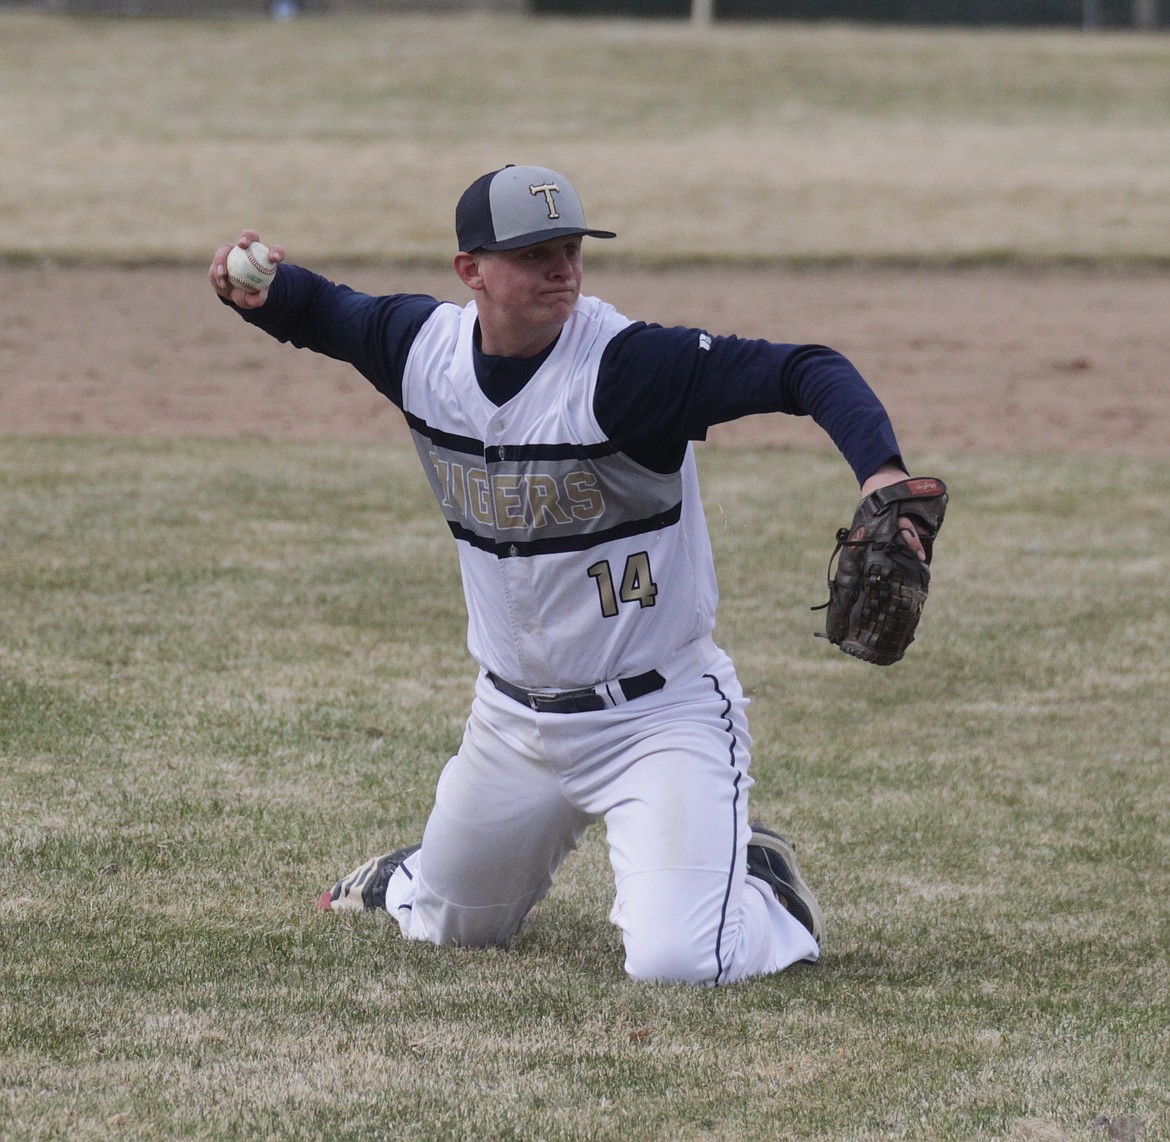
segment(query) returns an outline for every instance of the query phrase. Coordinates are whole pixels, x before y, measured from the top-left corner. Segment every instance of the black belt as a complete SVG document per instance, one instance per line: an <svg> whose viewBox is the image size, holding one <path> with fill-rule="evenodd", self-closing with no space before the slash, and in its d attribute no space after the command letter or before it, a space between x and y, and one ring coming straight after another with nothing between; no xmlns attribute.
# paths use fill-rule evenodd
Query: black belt
<svg viewBox="0 0 1170 1142"><path fill-rule="evenodd" d="M600 685L596 687L565 691L529 690L515 685L487 671L487 677L499 692L535 711L545 713L569 713L597 711L659 691L665 686L665 679L658 671L652 670L639 675ZM622 698L617 700L611 691L615 684L620 690Z"/></svg>

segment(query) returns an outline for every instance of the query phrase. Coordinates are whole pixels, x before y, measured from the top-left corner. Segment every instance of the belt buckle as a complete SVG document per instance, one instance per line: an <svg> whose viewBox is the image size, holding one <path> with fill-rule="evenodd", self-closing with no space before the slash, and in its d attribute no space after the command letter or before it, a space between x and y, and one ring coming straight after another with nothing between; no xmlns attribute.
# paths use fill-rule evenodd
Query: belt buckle
<svg viewBox="0 0 1170 1142"><path fill-rule="evenodd" d="M561 696L558 692L550 690L526 691L526 701L530 708L535 712L540 712L543 703L554 702L558 700Z"/></svg>

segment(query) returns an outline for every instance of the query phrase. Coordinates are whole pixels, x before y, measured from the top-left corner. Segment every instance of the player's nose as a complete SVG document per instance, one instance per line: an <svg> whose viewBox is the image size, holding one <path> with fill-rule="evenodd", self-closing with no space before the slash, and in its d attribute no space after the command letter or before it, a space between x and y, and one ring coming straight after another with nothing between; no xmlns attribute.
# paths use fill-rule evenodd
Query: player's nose
<svg viewBox="0 0 1170 1142"><path fill-rule="evenodd" d="M574 271L574 260L568 253L561 251L554 255L548 266L548 273L550 278L561 280L571 277Z"/></svg>

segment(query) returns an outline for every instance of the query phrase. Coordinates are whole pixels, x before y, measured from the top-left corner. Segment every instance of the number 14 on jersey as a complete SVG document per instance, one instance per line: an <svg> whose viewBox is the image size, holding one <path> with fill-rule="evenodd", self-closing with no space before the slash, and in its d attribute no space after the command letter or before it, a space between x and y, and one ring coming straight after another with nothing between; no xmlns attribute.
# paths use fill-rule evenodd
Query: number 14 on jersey
<svg viewBox="0 0 1170 1142"><path fill-rule="evenodd" d="M655 605L658 588L652 577L648 552L637 552L627 558L620 584L616 589L613 574L608 560L599 561L588 568L587 573L595 582L598 592L601 611L604 617L618 616L620 603L636 603L643 608Z"/></svg>

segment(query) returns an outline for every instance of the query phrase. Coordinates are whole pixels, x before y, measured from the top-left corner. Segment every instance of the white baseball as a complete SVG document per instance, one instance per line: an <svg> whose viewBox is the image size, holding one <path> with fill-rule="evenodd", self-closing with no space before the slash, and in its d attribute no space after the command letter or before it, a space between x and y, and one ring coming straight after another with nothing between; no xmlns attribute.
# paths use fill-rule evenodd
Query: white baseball
<svg viewBox="0 0 1170 1142"><path fill-rule="evenodd" d="M268 247L257 241L253 241L246 249L234 245L228 255L226 262L228 278L232 285L247 292L259 292L265 289L271 284L277 269L277 264L270 261Z"/></svg>

